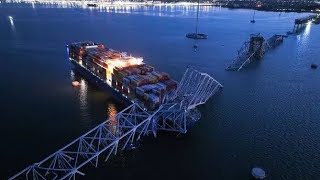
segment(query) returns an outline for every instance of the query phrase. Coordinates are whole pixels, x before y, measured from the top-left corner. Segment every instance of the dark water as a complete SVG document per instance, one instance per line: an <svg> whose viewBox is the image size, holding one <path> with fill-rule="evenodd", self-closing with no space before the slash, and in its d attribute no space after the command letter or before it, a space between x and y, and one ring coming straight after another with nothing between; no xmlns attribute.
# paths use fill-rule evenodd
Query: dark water
<svg viewBox="0 0 320 180"><path fill-rule="evenodd" d="M224 89L201 107L202 119L185 137L179 138L169 135L163 135L156 139L145 139L141 148L137 152L120 154L98 169L85 169L86 175L83 179L183 179L249 179L250 169L255 165L264 167L269 179L320 179L320 106L320 70L310 70L310 63L320 63L320 26L311 25L300 35L287 38L282 46L266 55L262 61L254 63L241 72L226 72L224 69L235 56L238 49L251 33L259 32L267 36L292 30L293 20L304 14L288 13L257 12L255 25L249 23L253 13L251 10L230 10L211 7L201 9L199 30L209 35L209 39L197 42L199 49L198 53L194 53L192 47L194 41L184 38L185 34L194 30L195 7L170 7L154 8L150 7L95 10L75 8L46 8L42 6L0 4L0 95L1 122L0 129L1 141L0 152L1 170L0 179L7 178L27 166L42 159L107 118L110 113L115 113L123 108L121 104L108 95L88 83L77 74L73 73L71 65L66 59L65 44L76 41L91 40L102 42L116 49L130 52L134 55L143 56L147 62L161 70L169 72L175 79L180 79L187 65L191 65L210 74L224 85ZM80 80L82 86L78 89L71 86L72 79ZM15 18L12 25L8 16Z"/></svg>

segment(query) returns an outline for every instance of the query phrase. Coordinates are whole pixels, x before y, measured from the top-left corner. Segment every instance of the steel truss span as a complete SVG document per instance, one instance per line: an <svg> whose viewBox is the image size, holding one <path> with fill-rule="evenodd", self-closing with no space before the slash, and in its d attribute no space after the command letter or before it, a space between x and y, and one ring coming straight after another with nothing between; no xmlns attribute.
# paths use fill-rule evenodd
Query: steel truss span
<svg viewBox="0 0 320 180"><path fill-rule="evenodd" d="M268 50L275 48L280 45L283 41L283 35L274 35L270 38L266 39L262 36L259 34L252 34L249 41L246 41L238 51L238 55L237 56L230 65L226 68L226 70L235 71L239 71L255 60L260 59L261 59Z"/></svg>
<svg viewBox="0 0 320 180"><path fill-rule="evenodd" d="M116 155L119 148L122 150L130 143L138 139L143 135L145 135L149 132L148 128L153 117L136 104L133 104L122 111L94 128L80 137L43 160L28 167L10 179L10 180L17 179L37 180L52 179L75 179L76 175L85 175L80 169L87 164L91 164L97 168L99 160L107 161L111 155Z"/></svg>
<svg viewBox="0 0 320 180"><path fill-rule="evenodd" d="M189 126L190 126L200 119L201 114L197 111L196 106L203 104L223 86L207 74L188 68L178 86L177 90L174 94L167 98L167 102L161 105L156 111L148 112L135 103L129 106L114 116L110 118L43 160L28 167L9 179L10 180L22 179L31 180L67 180L74 179L79 175L83 176L86 174L80 170L86 165L98 166L99 161L108 161L112 155L116 155L119 150L124 150L134 142L138 140L143 136L152 134L156 137L157 131L168 131L180 133L186 133Z"/></svg>
<svg viewBox="0 0 320 180"><path fill-rule="evenodd" d="M221 88L223 87L221 84L209 75L207 73L203 73L191 68L187 68L179 84L178 85L176 92L174 94L173 98L176 102L180 102L181 106L185 106L185 108L189 110L194 108L199 105L203 104Z"/></svg>

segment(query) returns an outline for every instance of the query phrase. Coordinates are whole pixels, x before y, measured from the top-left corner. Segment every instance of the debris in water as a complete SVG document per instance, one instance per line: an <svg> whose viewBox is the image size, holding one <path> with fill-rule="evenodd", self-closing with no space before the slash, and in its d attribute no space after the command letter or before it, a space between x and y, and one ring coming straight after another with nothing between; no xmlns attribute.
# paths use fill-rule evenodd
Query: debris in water
<svg viewBox="0 0 320 180"><path fill-rule="evenodd" d="M72 86L77 87L81 84L77 81L73 81L72 84Z"/></svg>
<svg viewBox="0 0 320 180"><path fill-rule="evenodd" d="M251 172L252 176L256 179L264 179L266 175L265 176L265 171L262 169L258 167L254 167L256 168L253 168Z"/></svg>
<svg viewBox="0 0 320 180"><path fill-rule="evenodd" d="M311 64L311 68L314 69L315 69L319 66L316 64Z"/></svg>

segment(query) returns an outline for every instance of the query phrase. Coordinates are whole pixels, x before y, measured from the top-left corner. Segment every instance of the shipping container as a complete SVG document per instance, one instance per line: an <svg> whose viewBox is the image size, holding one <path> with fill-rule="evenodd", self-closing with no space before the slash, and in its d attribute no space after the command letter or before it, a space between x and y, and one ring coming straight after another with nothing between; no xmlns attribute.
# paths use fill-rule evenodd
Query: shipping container
<svg viewBox="0 0 320 180"><path fill-rule="evenodd" d="M168 91L171 90L175 90L177 87L177 82L170 79L168 80L162 81L163 84L165 84Z"/></svg>
<svg viewBox="0 0 320 180"><path fill-rule="evenodd" d="M141 69L140 69L136 67L132 68L133 73L136 74L141 74Z"/></svg>
<svg viewBox="0 0 320 180"><path fill-rule="evenodd" d="M144 93L143 98L145 101L148 101L149 98L149 94L148 93Z"/></svg>
<svg viewBox="0 0 320 180"><path fill-rule="evenodd" d="M167 88L167 87L164 83L160 82L156 83L156 85L162 90L166 90Z"/></svg>
<svg viewBox="0 0 320 180"><path fill-rule="evenodd" d="M142 96L144 95L145 91L142 87L137 87L136 90L136 94Z"/></svg>
<svg viewBox="0 0 320 180"><path fill-rule="evenodd" d="M169 80L169 75L167 73L154 71L150 73L155 76L156 76L159 81L162 81Z"/></svg>
<svg viewBox="0 0 320 180"><path fill-rule="evenodd" d="M144 64L138 67L142 72L143 73L151 72L154 71L154 67L151 66L146 64Z"/></svg>
<svg viewBox="0 0 320 180"><path fill-rule="evenodd" d="M156 88L154 89L152 89L152 93L158 96L162 96L164 93L164 91L159 90L161 89Z"/></svg>
<svg viewBox="0 0 320 180"><path fill-rule="evenodd" d="M122 79L124 80L122 81L124 85L129 86L130 82L129 76Z"/></svg>
<svg viewBox="0 0 320 180"><path fill-rule="evenodd" d="M121 79L129 75L126 71L119 71L118 76L119 79Z"/></svg>
<svg viewBox="0 0 320 180"><path fill-rule="evenodd" d="M149 93L148 100L149 102L153 104L155 104L160 103L160 99L158 95L157 97L156 95L151 93L150 95Z"/></svg>
<svg viewBox="0 0 320 180"><path fill-rule="evenodd" d="M129 79L129 84L131 81L131 80L139 78L140 76L136 74L128 76L125 78Z"/></svg>
<svg viewBox="0 0 320 180"><path fill-rule="evenodd" d="M131 84L136 87L144 85L149 83L149 81L141 76L139 74L137 77L136 75L134 79L133 77L130 81L130 85Z"/></svg>
<svg viewBox="0 0 320 180"><path fill-rule="evenodd" d="M104 80L109 80L113 88L118 90L120 93L124 94L131 100L136 99L140 101L143 106L153 109L159 106L166 95L177 88L177 83L171 79L167 73L155 71L154 67L143 63L141 59L126 55L117 51L105 47L102 44L89 42L77 43L69 45L69 56L76 60L79 64L84 66L97 76Z"/></svg>
<svg viewBox="0 0 320 180"><path fill-rule="evenodd" d="M145 64L145 66L143 66L147 72L151 72L154 71L154 67L153 67L149 65Z"/></svg>

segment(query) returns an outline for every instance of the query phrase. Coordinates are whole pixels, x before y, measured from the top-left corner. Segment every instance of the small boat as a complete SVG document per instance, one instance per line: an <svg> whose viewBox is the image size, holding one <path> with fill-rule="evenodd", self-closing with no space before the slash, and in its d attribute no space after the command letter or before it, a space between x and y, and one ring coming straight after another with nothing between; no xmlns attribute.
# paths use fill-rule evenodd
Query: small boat
<svg viewBox="0 0 320 180"><path fill-rule="evenodd" d="M312 65L311 63L311 68L314 69L315 69L319 66L318 65L313 63Z"/></svg>
<svg viewBox="0 0 320 180"><path fill-rule="evenodd" d="M186 37L192 39L207 39L207 35L205 34L198 33L198 26L199 12L199 8L200 4L199 6L200 1L198 0L197 13L196 26L195 33L190 33L186 34Z"/></svg>
<svg viewBox="0 0 320 180"><path fill-rule="evenodd" d="M251 172L252 176L256 179L264 179L266 175L264 170L260 168L256 167L254 168L253 168Z"/></svg>
<svg viewBox="0 0 320 180"><path fill-rule="evenodd" d="M98 5L94 3L88 3L87 6L90 7L97 7Z"/></svg>
<svg viewBox="0 0 320 180"><path fill-rule="evenodd" d="M73 81L72 84L72 86L77 87L81 84L77 81Z"/></svg>
<svg viewBox="0 0 320 180"><path fill-rule="evenodd" d="M207 35L206 34L196 33L190 33L186 34L186 37L192 39L207 39Z"/></svg>

